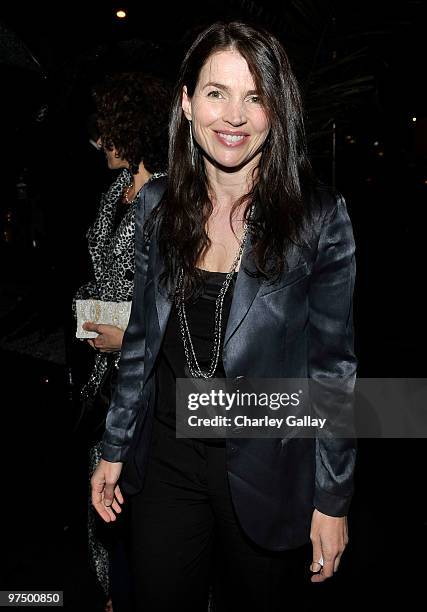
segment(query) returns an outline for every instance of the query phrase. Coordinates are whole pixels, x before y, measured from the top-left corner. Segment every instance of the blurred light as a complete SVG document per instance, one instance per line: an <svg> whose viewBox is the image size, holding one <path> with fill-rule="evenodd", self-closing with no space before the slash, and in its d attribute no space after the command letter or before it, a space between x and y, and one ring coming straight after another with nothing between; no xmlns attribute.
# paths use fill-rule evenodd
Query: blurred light
<svg viewBox="0 0 427 612"><path fill-rule="evenodd" d="M414 115L412 118L412 122L416 122L417 120L417 119Z"/></svg>
<svg viewBox="0 0 427 612"><path fill-rule="evenodd" d="M378 151L378 153L377 153L379 157L383 157L384 156L384 152L382 151Z"/></svg>
<svg viewBox="0 0 427 612"><path fill-rule="evenodd" d="M373 144L375 147L379 146L379 141L375 141Z"/></svg>
<svg viewBox="0 0 427 612"><path fill-rule="evenodd" d="M424 182L425 185L427 185L427 179L425 179Z"/></svg>
<svg viewBox="0 0 427 612"><path fill-rule="evenodd" d="M117 10L116 13L117 18L121 19L125 19L127 16L127 14L125 10Z"/></svg>
<svg viewBox="0 0 427 612"><path fill-rule="evenodd" d="M45 118L46 119L48 112L48 106L45 104L44 103L38 110L35 116L35 120L38 122L42 122Z"/></svg>

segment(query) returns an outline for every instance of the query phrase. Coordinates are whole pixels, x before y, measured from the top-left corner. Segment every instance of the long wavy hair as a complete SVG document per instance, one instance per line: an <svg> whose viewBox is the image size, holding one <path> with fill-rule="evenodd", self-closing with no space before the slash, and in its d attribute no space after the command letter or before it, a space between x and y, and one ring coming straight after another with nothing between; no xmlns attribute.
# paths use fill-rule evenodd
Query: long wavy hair
<svg viewBox="0 0 427 612"><path fill-rule="evenodd" d="M273 35L263 29L240 22L216 22L200 34L187 52L181 67L173 98L169 132L169 176L167 196L159 209L159 249L165 263L162 281L167 285L174 282L181 267L184 274L183 289L187 298L194 294L201 281L201 275L195 265L210 244L206 231L206 223L213 209L208 195L209 189L202 148L192 145L188 121L183 112L181 104L183 87L186 86L189 97L193 96L201 69L214 53L234 49L246 60L269 120L270 132L263 146L256 179L251 190L236 202L230 213L230 220L236 207L244 205L244 215L247 220L251 202L257 202L249 222L256 274L270 280L278 277L286 266L286 253L291 243L299 242L305 214L303 186L313 181L306 151L302 104L298 85L283 47Z"/></svg>

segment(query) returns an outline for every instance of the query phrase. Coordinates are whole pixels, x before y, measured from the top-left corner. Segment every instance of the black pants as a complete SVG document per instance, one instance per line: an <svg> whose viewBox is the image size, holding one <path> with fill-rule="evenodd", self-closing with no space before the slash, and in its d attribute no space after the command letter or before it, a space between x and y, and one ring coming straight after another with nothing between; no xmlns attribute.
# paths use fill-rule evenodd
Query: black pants
<svg viewBox="0 0 427 612"><path fill-rule="evenodd" d="M137 612L170 612L175 609L190 612L207 612L209 585L214 586L214 612L268 612L289 610L291 602L303 610L304 583L308 580L309 546L279 553L271 553L253 544L239 526L231 501L226 471L226 449L190 439L176 439L175 432L155 421L150 460L144 490L131 499L132 563L134 575L136 607Z"/></svg>

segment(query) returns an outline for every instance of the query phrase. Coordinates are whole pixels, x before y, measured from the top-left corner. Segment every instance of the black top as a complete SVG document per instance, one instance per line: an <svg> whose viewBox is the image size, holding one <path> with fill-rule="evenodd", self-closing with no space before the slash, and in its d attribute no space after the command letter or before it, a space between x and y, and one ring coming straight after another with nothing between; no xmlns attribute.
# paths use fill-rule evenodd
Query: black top
<svg viewBox="0 0 427 612"><path fill-rule="evenodd" d="M189 372L185 355L177 308L174 302L167 325L162 345L159 353L156 371L157 399L155 417L164 425L176 431L176 405L175 392L176 378L192 377ZM193 301L186 303L186 311L189 330L197 359L202 370L208 370L211 358L214 336L215 308L216 300L227 273L204 271L204 281L202 293ZM222 314L221 349L229 315L237 273L236 271L224 297ZM215 374L215 378L225 377L225 371L220 357ZM221 443L221 439L198 438L211 444L215 442Z"/></svg>

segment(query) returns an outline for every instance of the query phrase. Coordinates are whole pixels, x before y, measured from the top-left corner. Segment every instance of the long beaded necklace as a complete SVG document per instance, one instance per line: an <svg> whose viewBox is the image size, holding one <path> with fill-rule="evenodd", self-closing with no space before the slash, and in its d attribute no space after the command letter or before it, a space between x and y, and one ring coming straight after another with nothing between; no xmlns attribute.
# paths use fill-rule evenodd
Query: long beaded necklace
<svg viewBox="0 0 427 612"><path fill-rule="evenodd" d="M245 221L242 239L237 253L230 270L227 274L215 302L215 312L214 335L212 353L209 367L206 371L202 370L196 356L188 324L185 305L183 286L183 279L184 275L182 267L179 271L175 301L178 313L181 334L183 342L184 350L189 372L193 378L201 378L208 379L214 376L218 364L221 348L222 315L224 298L242 256L248 232L248 223Z"/></svg>
<svg viewBox="0 0 427 612"><path fill-rule="evenodd" d="M129 205L130 204L132 203L133 199L135 199L135 196L132 200L130 199L129 198L129 194L134 185L134 181L132 180L130 184L125 188L122 195L123 199L124 202Z"/></svg>

